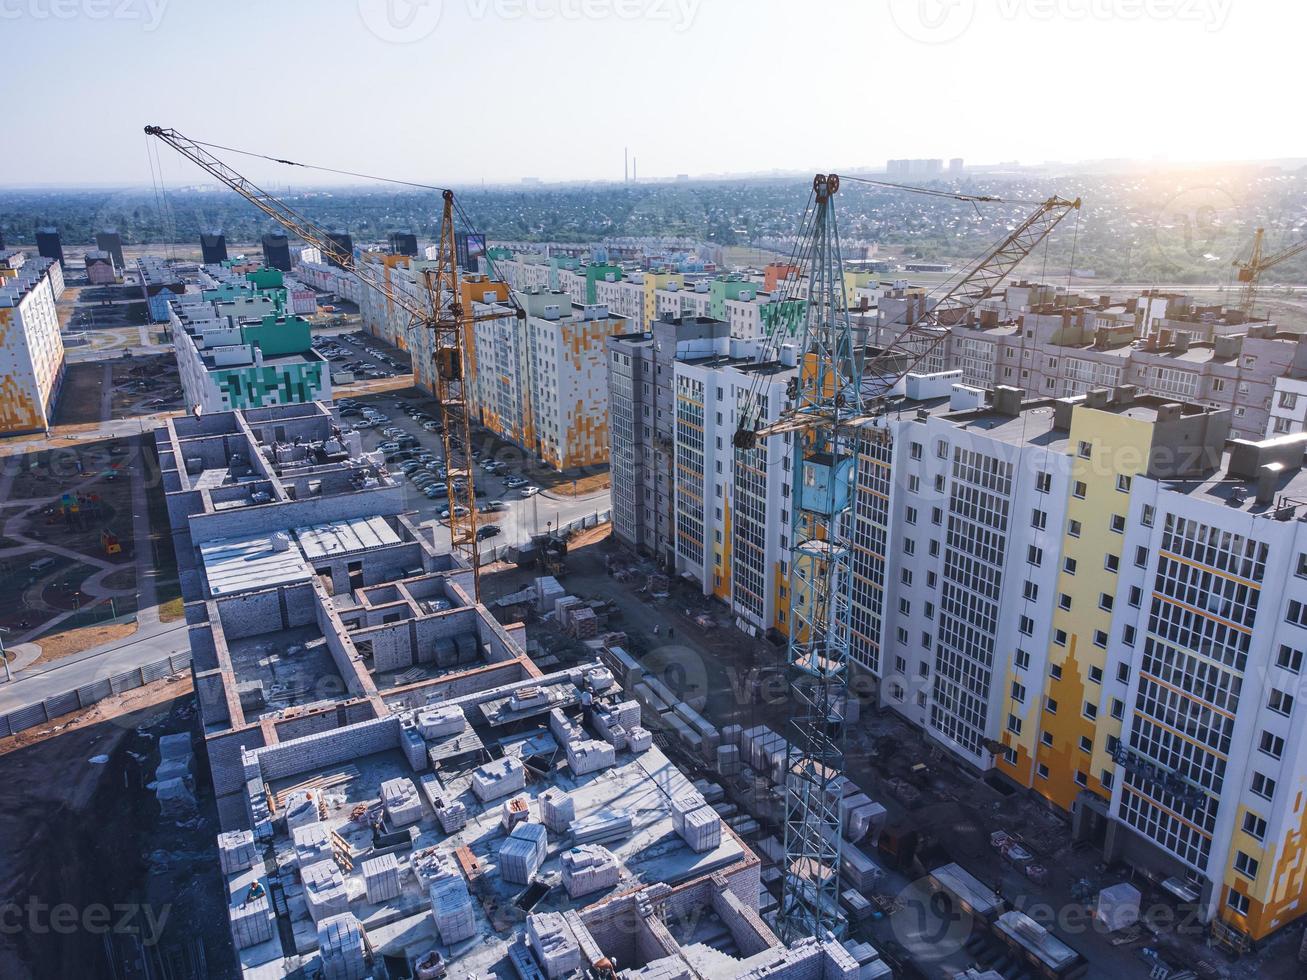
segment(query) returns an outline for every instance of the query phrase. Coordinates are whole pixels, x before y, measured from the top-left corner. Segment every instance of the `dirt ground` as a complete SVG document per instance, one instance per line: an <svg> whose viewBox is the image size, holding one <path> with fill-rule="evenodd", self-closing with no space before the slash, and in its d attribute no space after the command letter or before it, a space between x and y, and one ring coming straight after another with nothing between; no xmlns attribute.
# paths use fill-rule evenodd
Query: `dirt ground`
<svg viewBox="0 0 1307 980"><path fill-rule="evenodd" d="M862 717L848 732L845 770L861 789L889 810L889 824L913 828L922 835L914 858L902 867L873 849L873 857L887 869L875 892L888 902L907 902L902 912L855 926L852 932L899 962L902 977L946 977L967 966L970 947L943 942L920 944L920 903L912 902L925 871L954 860L1031 916L1053 916L1045 925L1088 959L1090 978L1149 977L1145 949L1156 951L1175 967L1191 969L1202 978L1285 980L1304 976L1296 957L1304 926L1295 923L1235 962L1208 944L1206 930L1160 888L1124 867L1106 867L1094 847L1073 845L1068 822L1022 791L1001 789L958 768L897 715L865 700ZM703 684L708 698L703 712L716 726L765 724L784 735L794 707L787 688L769 704L760 704L749 693L750 672L783 663L783 648L763 638L753 639L733 628L727 607L674 580L669 598L657 599L638 593L642 578L623 585L606 572L606 558L619 552L605 526L570 542L566 571L559 579L572 595L615 602L621 614L607 628L627 633L626 649L644 663L671 665L678 675ZM1083 904L1072 897L1077 885L1087 883L1092 893L1120 880L1130 880L1141 890L1152 928L1119 945L1093 928ZM1049 873L1047 881L1036 885L989 846L990 834L998 829L1019 833ZM528 618L527 634L535 655L556 656L564 665L592 654L548 624ZM500 564L482 571L482 599L486 603L527 586L539 572ZM722 781L671 739L668 748L682 766ZM782 829L763 821L762 835L781 837ZM704 613L712 625L706 630L694 618Z"/></svg>
<svg viewBox="0 0 1307 980"><path fill-rule="evenodd" d="M189 678L156 682L46 726L0 741L0 780L6 788L6 805L0 808L0 907L5 913L5 929L0 930L0 976L21 980L59 977L112 978L136 977L225 978L235 976L214 843L218 825L202 753L196 757L194 778L200 803L195 817L179 822L162 818L148 784L158 763L158 736L192 729L196 711ZM138 964L147 959L149 973Z"/></svg>

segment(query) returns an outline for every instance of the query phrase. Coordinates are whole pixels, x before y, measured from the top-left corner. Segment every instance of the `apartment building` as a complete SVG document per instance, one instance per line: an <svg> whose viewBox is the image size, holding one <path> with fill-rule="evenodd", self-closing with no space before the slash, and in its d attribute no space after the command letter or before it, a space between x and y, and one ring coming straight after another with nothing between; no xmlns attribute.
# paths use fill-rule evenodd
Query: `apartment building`
<svg viewBox="0 0 1307 980"><path fill-rule="evenodd" d="M138 276L150 319L154 323L168 323L169 316L168 309L170 301L186 291L186 285L179 267L175 264L170 264L161 258L152 256L145 256L138 259L136 263Z"/></svg>
<svg viewBox="0 0 1307 980"><path fill-rule="evenodd" d="M533 289L517 294L527 316L520 320L513 309L493 303L473 303L473 310L499 309L504 316L474 324L471 347L474 380L469 389L471 414L483 425L560 472L604 464L610 454L606 338L627 332L627 321L600 304L577 306L568 294Z"/></svg>
<svg viewBox="0 0 1307 980"><path fill-rule="evenodd" d="M64 289L62 267L58 260L42 257L29 260L25 253L15 250L0 251L0 436L47 430L51 425L66 366L56 302Z"/></svg>
<svg viewBox="0 0 1307 980"><path fill-rule="evenodd" d="M677 317L668 315L655 320L649 332L615 335L607 338L609 418L614 535L628 547L656 558L666 568L676 566L675 468L675 364L678 359L711 355L722 340L729 340L728 324L708 317Z"/></svg>
<svg viewBox="0 0 1307 980"><path fill-rule="evenodd" d="M119 279L119 269L114 263L113 257L108 251L93 249L85 252L83 259L85 272L87 280L91 285L111 285L117 283Z"/></svg>
<svg viewBox="0 0 1307 980"><path fill-rule="evenodd" d="M291 264L289 247L283 243L272 250L273 258L268 258L269 247L265 236L265 264L270 267L293 272L297 278L321 292L330 293L341 299L361 307L363 303L363 295L366 289L359 278L351 271L344 270L323 260L319 249L310 247L300 248Z"/></svg>

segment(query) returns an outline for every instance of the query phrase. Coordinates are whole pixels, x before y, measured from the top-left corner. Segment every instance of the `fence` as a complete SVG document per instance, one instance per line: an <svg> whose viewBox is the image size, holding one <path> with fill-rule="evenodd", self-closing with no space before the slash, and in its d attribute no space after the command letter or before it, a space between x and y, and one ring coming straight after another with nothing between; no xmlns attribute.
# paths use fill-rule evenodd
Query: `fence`
<svg viewBox="0 0 1307 980"><path fill-rule="evenodd" d="M190 667L191 659L190 653L180 653L140 667L102 679L14 711L0 717L0 737L15 734L75 711L87 708L106 698L182 672Z"/></svg>
<svg viewBox="0 0 1307 980"><path fill-rule="evenodd" d="M575 531L589 529L611 521L611 509L591 514L562 525L555 530L561 533L569 534ZM492 547L479 549L479 560L481 565L491 564L498 561L505 560L505 556L516 546L504 544Z"/></svg>

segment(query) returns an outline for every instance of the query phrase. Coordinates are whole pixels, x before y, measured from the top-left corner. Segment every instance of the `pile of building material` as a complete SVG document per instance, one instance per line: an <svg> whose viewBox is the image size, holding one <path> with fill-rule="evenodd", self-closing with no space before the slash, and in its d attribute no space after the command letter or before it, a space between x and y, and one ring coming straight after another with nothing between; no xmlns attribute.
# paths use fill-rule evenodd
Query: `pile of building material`
<svg viewBox="0 0 1307 980"><path fill-rule="evenodd" d="M401 890L401 875L399 862L395 854L384 854L362 862L361 868L364 880L367 900L373 903L379 903L398 896Z"/></svg>
<svg viewBox="0 0 1307 980"><path fill-rule="evenodd" d="M597 636L599 629L599 619L594 610L586 605L575 610L571 617L570 633L579 639L587 639Z"/></svg>
<svg viewBox="0 0 1307 980"><path fill-rule="evenodd" d="M638 754L647 751L652 745L652 733L640 726L636 726L627 731L627 747L634 753Z"/></svg>
<svg viewBox="0 0 1307 980"><path fill-rule="evenodd" d="M321 820L321 795L315 788L293 790L287 794L283 809L288 832L293 833L294 829L303 825Z"/></svg>
<svg viewBox="0 0 1307 980"><path fill-rule="evenodd" d="M177 778L186 779L191 775L193 756L189 732L160 736L159 747L161 760L155 776L157 783Z"/></svg>
<svg viewBox="0 0 1307 980"><path fill-rule="evenodd" d="M561 913L541 913L527 916L527 936L529 944L549 978L566 976L582 969L582 960L580 946Z"/></svg>
<svg viewBox="0 0 1307 980"><path fill-rule="evenodd" d="M883 869L857 846L849 842L845 842L840 847L841 877L852 887L861 892L866 892L884 875Z"/></svg>
<svg viewBox="0 0 1307 980"><path fill-rule="evenodd" d="M842 944L844 948L858 964L858 980L885 980L885 978L893 979L893 970L881 957L879 951L869 943L848 939Z"/></svg>
<svg viewBox="0 0 1307 980"><path fill-rule="evenodd" d="M554 786L543 791L537 798L540 810L541 821L548 830L557 834L563 834L568 832L572 823L575 819L575 807L572 798L561 788Z"/></svg>
<svg viewBox="0 0 1307 980"><path fill-rule="evenodd" d="M442 942L449 945L470 937L477 931L472 898L463 875L450 859L430 851L414 855L413 867L419 881L427 890L431 903L433 920Z"/></svg>
<svg viewBox="0 0 1307 980"><path fill-rule="evenodd" d="M564 751L569 768L578 776L612 767L615 763L616 759L614 746L608 742L586 738L580 741L564 742Z"/></svg>
<svg viewBox="0 0 1307 980"><path fill-rule="evenodd" d="M565 852L561 857L561 875L564 886L569 896L574 899L617 884L619 877L619 867L616 859L608 849L596 844L584 844Z"/></svg>
<svg viewBox="0 0 1307 980"><path fill-rule="evenodd" d="M434 705L419 709L415 714L414 718L418 731L425 739L432 740L458 734L466 729L466 719L462 708L456 705Z"/></svg>
<svg viewBox="0 0 1307 980"><path fill-rule="evenodd" d="M702 853L721 845L721 818L707 803L701 794L692 790L672 799L671 806L673 828L696 853Z"/></svg>
<svg viewBox="0 0 1307 980"><path fill-rule="evenodd" d="M728 777L738 775L742 766L739 746L735 744L724 744L718 746L716 752L715 769L721 776Z"/></svg>
<svg viewBox="0 0 1307 980"><path fill-rule="evenodd" d="M519 759L506 757L486 764L475 770L472 775L472 789L477 798L484 803L525 789L525 768Z"/></svg>
<svg viewBox="0 0 1307 980"><path fill-rule="evenodd" d="M400 746L411 769L415 772L420 772L426 770L430 764L427 752L427 743L417 729L415 719L411 716L401 716L400 721Z"/></svg>
<svg viewBox="0 0 1307 980"><path fill-rule="evenodd" d="M550 612L554 609L557 599L565 595L566 591L554 576L542 576L537 578L535 582L536 604L537 611L542 614Z"/></svg>
<svg viewBox="0 0 1307 980"><path fill-rule="evenodd" d="M275 917L265 885L260 880L245 898L231 907L229 911L230 925L234 943L237 949L246 949L272 939L275 931Z"/></svg>
<svg viewBox="0 0 1307 980"><path fill-rule="evenodd" d="M543 824L528 823L518 825L499 848L498 858L501 877L507 882L524 885L528 884L544 862L547 850L547 832Z"/></svg>
<svg viewBox="0 0 1307 980"><path fill-rule="evenodd" d="M605 808L573 821L569 828L575 844L598 843L629 837L632 831L633 823L631 814L625 810Z"/></svg>
<svg viewBox="0 0 1307 980"><path fill-rule="evenodd" d="M518 824L528 821L530 817L529 802L525 795L519 795L507 800L501 805L500 822L503 829L507 832L511 832Z"/></svg>
<svg viewBox="0 0 1307 980"><path fill-rule="evenodd" d="M253 867L258 858L253 832L246 830L237 830L219 834L217 840L221 868L224 875L232 875L241 873Z"/></svg>
<svg viewBox="0 0 1307 980"><path fill-rule="evenodd" d="M318 923L318 944L324 980L361 980L368 976L366 941L362 927L353 914L344 913L329 917Z"/></svg>
<svg viewBox="0 0 1307 980"><path fill-rule="evenodd" d="M390 823L396 827L402 827L421 820L423 813L422 803L416 787L410 778L396 777L382 783L380 789L381 799Z"/></svg>
<svg viewBox="0 0 1307 980"><path fill-rule="evenodd" d="M296 867L302 871L318 863L331 860L333 853L333 845L328 825L318 820L295 828L291 833L292 842L294 850Z"/></svg>
<svg viewBox="0 0 1307 980"><path fill-rule="evenodd" d="M1141 895L1138 889L1128 883L1122 882L1103 889L1098 894L1095 910L1095 918L1109 933L1130 927L1138 921L1141 902Z"/></svg>
<svg viewBox="0 0 1307 980"><path fill-rule="evenodd" d="M300 869L304 896L310 916L320 925L324 919L349 911L349 900L345 880L340 869L333 860L324 860Z"/></svg>
<svg viewBox="0 0 1307 980"><path fill-rule="evenodd" d="M583 683L586 688L596 694L602 694L615 686L616 679L612 671L605 667L592 667L583 673ZM625 702L634 705L636 713L634 720L639 721L638 706L633 702Z"/></svg>

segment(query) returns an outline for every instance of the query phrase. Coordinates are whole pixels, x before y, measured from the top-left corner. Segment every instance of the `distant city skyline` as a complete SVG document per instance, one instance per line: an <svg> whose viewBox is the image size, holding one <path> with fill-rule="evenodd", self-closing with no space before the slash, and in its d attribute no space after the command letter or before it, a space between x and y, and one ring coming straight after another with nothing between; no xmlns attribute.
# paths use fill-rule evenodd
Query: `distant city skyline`
<svg viewBox="0 0 1307 980"><path fill-rule="evenodd" d="M169 0L10 0L1 8L7 68L24 95L10 105L0 184L8 186L141 186L153 179L142 126L155 122L205 140L348 170L452 184L622 180L626 147L644 180L882 166L889 158L962 157L971 164L1119 159L1194 163L1298 158L1303 146L1271 93L1292 90L1307 9L1217 0L887 0L886 4L720 0L359 0L332 4L227 2L219 7ZM343 180L241 157L249 177L278 185L343 184ZM163 150L162 178L172 186L204 183L193 167Z"/></svg>

